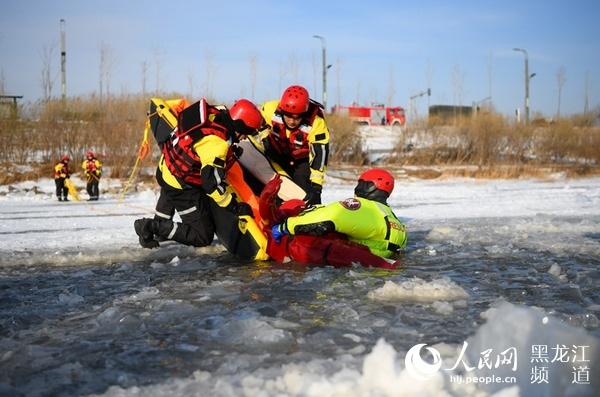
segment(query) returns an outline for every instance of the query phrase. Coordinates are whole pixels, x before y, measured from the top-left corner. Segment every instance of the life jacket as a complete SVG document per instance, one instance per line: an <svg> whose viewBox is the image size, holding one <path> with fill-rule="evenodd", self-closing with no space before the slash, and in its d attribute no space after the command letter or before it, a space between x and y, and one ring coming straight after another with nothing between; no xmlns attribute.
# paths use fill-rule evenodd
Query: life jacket
<svg viewBox="0 0 600 397"><path fill-rule="evenodd" d="M57 179L69 177L70 175L68 164L61 161L61 162L57 163L54 168L54 178Z"/></svg>
<svg viewBox="0 0 600 397"><path fill-rule="evenodd" d="M231 135L228 128L224 125L214 121L216 116L222 113L222 110L214 106L208 105L204 98L186 108L179 114L178 121L178 126L171 133L162 148L162 154L164 157L165 163L169 170L182 185L200 186L202 184L201 175L201 169L202 165L199 157L194 150L194 145L205 136L211 135L215 135L226 141L231 140Z"/></svg>
<svg viewBox="0 0 600 397"><path fill-rule="evenodd" d="M84 172L87 177L92 177L92 176L97 178L100 176L101 172L101 164L96 158L88 159L86 158L83 163Z"/></svg>
<svg viewBox="0 0 600 397"><path fill-rule="evenodd" d="M299 159L309 157L308 136L312 128L312 124L317 116L324 118L322 107L318 102L310 100L308 109L299 126L295 129L290 131L289 138L287 135L287 128L283 119L283 113L277 108L272 117L272 127L268 139L270 146L276 153L286 156L290 156L294 159Z"/></svg>
<svg viewBox="0 0 600 397"><path fill-rule="evenodd" d="M90 159L86 159L85 162L85 171L89 173L92 173L96 171L97 170L96 159L94 158Z"/></svg>

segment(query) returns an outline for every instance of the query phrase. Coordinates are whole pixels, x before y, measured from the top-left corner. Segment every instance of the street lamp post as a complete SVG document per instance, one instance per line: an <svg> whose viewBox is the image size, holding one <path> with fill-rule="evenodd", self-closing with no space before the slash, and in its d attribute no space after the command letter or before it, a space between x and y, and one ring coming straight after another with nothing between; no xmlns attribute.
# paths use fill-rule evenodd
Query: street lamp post
<svg viewBox="0 0 600 397"><path fill-rule="evenodd" d="M65 19L60 19L61 46L61 94L63 102L66 98L66 42L65 23L66 25Z"/></svg>
<svg viewBox="0 0 600 397"><path fill-rule="evenodd" d="M327 70L329 67L326 62L326 43L325 38L319 35L313 35L313 38L319 39L321 41L322 51L322 101L326 113L327 111Z"/></svg>
<svg viewBox="0 0 600 397"><path fill-rule="evenodd" d="M526 50L521 48L513 48L514 51L522 52L524 54L525 70L524 77L525 75L525 124L529 124L529 115L530 111L529 98L529 80L536 74L529 75L528 60L528 54Z"/></svg>

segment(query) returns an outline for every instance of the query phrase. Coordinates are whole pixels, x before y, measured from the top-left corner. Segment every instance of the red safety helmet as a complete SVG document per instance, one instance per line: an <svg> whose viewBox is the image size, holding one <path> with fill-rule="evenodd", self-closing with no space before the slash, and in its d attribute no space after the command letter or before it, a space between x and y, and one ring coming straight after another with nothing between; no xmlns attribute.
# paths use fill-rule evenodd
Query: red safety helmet
<svg viewBox="0 0 600 397"><path fill-rule="evenodd" d="M61 158L61 162L68 162L70 161L70 157L67 155L63 155Z"/></svg>
<svg viewBox="0 0 600 397"><path fill-rule="evenodd" d="M93 151L89 150L91 151L87 151L86 156L88 158L94 158L94 154Z"/></svg>
<svg viewBox="0 0 600 397"><path fill-rule="evenodd" d="M278 108L284 113L293 114L298 115L307 112L309 105L309 94L307 90L301 86L295 85L287 88L284 92L279 102Z"/></svg>
<svg viewBox="0 0 600 397"><path fill-rule="evenodd" d="M392 192L394 187L394 178L388 171L377 168L373 168L362 173L359 177L358 183L354 191L356 196L384 203L386 203L386 200Z"/></svg>
<svg viewBox="0 0 600 397"><path fill-rule="evenodd" d="M246 99L238 99L233 105L229 111L231 118L234 122L236 129L239 133L249 135L253 134L263 125L264 121L262 115L254 103Z"/></svg>
<svg viewBox="0 0 600 397"><path fill-rule="evenodd" d="M389 194L391 194L394 188L394 177L387 171L383 169L377 168L372 168L362 173L359 177L359 181L363 181L372 182L377 189L382 190Z"/></svg>

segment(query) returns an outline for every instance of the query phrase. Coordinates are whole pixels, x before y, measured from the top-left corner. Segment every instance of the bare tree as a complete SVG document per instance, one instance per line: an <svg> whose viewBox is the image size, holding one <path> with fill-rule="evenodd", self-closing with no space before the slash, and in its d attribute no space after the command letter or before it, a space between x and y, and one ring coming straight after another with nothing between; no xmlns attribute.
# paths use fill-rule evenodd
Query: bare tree
<svg viewBox="0 0 600 397"><path fill-rule="evenodd" d="M214 60L214 52L208 49L204 51L205 76L204 91L203 96L207 98L213 98L213 92L212 92L215 76L216 78L216 66Z"/></svg>
<svg viewBox="0 0 600 397"><path fill-rule="evenodd" d="M253 53L249 55L250 88L250 99L254 101L255 99L255 93L257 81L257 55Z"/></svg>
<svg viewBox="0 0 600 397"><path fill-rule="evenodd" d="M147 86L147 79L148 65L146 61L144 60L141 64L141 80L142 96L146 98Z"/></svg>
<svg viewBox="0 0 600 397"><path fill-rule="evenodd" d="M588 69L585 74L585 78L584 97L584 113L586 116L589 112L589 92L591 87L590 74Z"/></svg>
<svg viewBox="0 0 600 397"><path fill-rule="evenodd" d="M102 42L100 45L100 54L99 77L99 96L101 101L102 101L104 89L106 92L106 97L109 98L110 96L110 84L112 69L114 62L114 58L112 49L106 43Z"/></svg>
<svg viewBox="0 0 600 397"><path fill-rule="evenodd" d="M388 82L388 86L387 103L389 107L393 106L394 97L395 95L395 83L393 65L390 64L389 69Z"/></svg>
<svg viewBox="0 0 600 397"><path fill-rule="evenodd" d="M556 76L557 80L558 90L558 97L557 110L556 117L560 119L561 97L562 93L562 89L566 80L566 71L564 67L565 66L561 66L557 72Z"/></svg>
<svg viewBox="0 0 600 397"><path fill-rule="evenodd" d="M5 93L5 77L3 68L0 68L0 95L4 95Z"/></svg>
<svg viewBox="0 0 600 397"><path fill-rule="evenodd" d="M188 95L189 98L192 99L194 94L194 76L193 67L190 67L188 70L187 74L188 90L189 90Z"/></svg>
<svg viewBox="0 0 600 397"><path fill-rule="evenodd" d="M155 95L157 95L158 96L161 91L161 78L160 74L162 67L162 51L159 49L155 49L154 52L155 74Z"/></svg>
<svg viewBox="0 0 600 397"><path fill-rule="evenodd" d="M288 61L289 63L289 69L294 85L295 83L296 85L299 80L299 62L297 57L295 53L290 53Z"/></svg>
<svg viewBox="0 0 600 397"><path fill-rule="evenodd" d="M452 80L454 88L454 106L462 106L463 94L464 75L461 70L459 65L455 65L453 69L452 76ZM455 109L454 116L456 122L457 120L457 114Z"/></svg>
<svg viewBox="0 0 600 397"><path fill-rule="evenodd" d="M493 51L490 51L488 58L488 95L489 99L490 109L492 108L492 97L493 99L492 92L493 71Z"/></svg>
<svg viewBox="0 0 600 397"><path fill-rule="evenodd" d="M279 64L278 83L278 92L282 92L283 88L283 81L284 81L287 74L287 69L282 61L280 61Z"/></svg>
<svg viewBox="0 0 600 397"><path fill-rule="evenodd" d="M43 45L41 56L42 60L41 83L43 91L43 95L44 101L48 101L51 99L53 86L54 86L54 76L52 76L52 59L54 59L54 53L56 48L55 44Z"/></svg>
<svg viewBox="0 0 600 397"><path fill-rule="evenodd" d="M369 89L369 96L371 104L380 104L378 91L377 87L373 86L370 86Z"/></svg>
<svg viewBox="0 0 600 397"><path fill-rule="evenodd" d="M336 60L335 72L336 74L336 87L337 105L341 105L341 85L340 80L341 82L341 75L340 77L342 62L339 56Z"/></svg>

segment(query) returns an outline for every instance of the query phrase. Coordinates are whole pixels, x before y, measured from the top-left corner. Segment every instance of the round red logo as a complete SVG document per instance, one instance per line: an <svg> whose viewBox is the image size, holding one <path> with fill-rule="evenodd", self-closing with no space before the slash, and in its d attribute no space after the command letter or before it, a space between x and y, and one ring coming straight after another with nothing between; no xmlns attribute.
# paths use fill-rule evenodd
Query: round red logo
<svg viewBox="0 0 600 397"><path fill-rule="evenodd" d="M353 211L359 209L361 205L360 201L354 198L349 198L339 202L345 208Z"/></svg>

